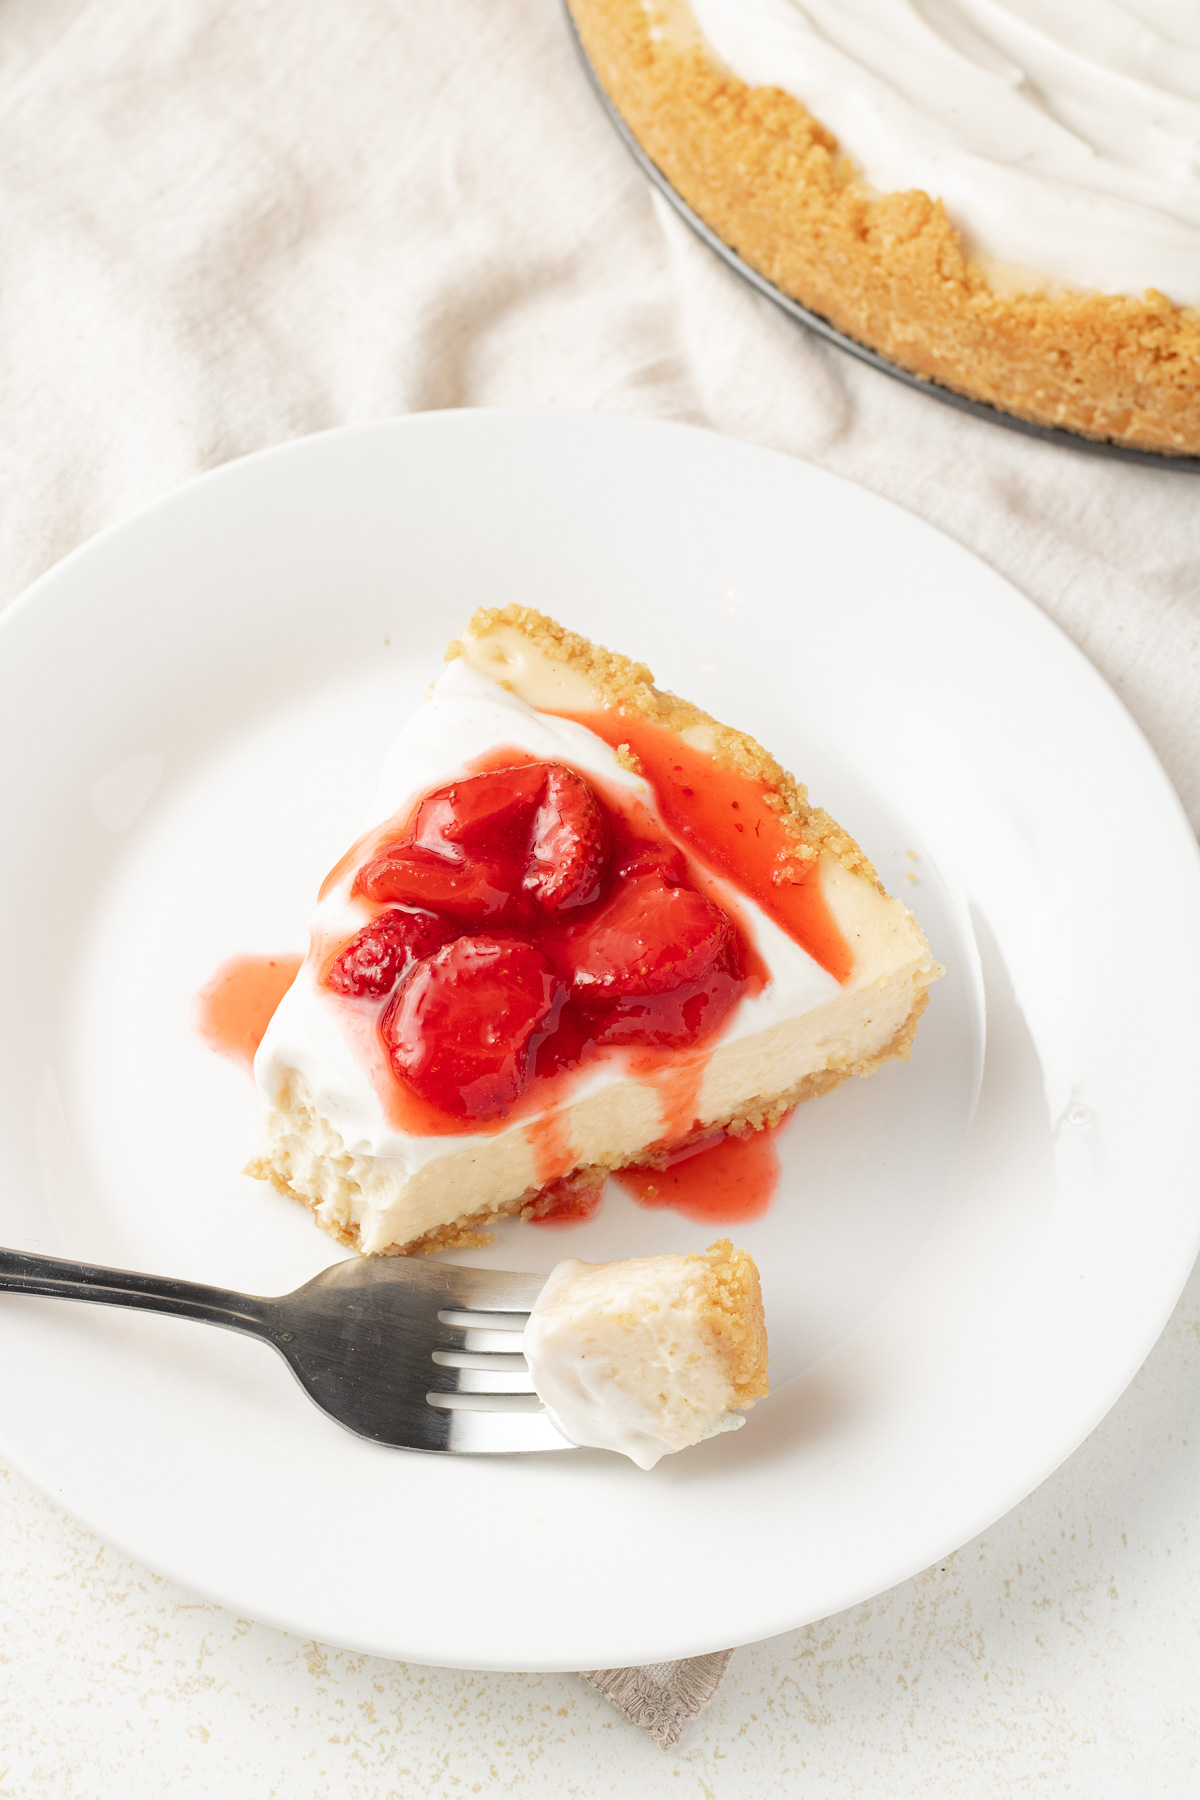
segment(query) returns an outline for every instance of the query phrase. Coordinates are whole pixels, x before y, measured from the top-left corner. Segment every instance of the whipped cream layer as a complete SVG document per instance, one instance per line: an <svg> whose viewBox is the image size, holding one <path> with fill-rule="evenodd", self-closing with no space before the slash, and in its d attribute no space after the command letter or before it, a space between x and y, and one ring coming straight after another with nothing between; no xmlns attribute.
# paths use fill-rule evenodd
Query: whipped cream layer
<svg viewBox="0 0 1200 1800"><path fill-rule="evenodd" d="M697 23L719 59L747 84L779 87L797 99L834 134L874 189L885 192L918 188L941 200L971 252L1079 288L1138 296L1154 287L1182 306L1200 302L1200 7L1191 0L824 0L689 0Z"/></svg>
<svg viewBox="0 0 1200 1800"><path fill-rule="evenodd" d="M552 1269L524 1332L524 1350L535 1391L564 1435L577 1445L622 1453L647 1470L663 1456L744 1424L744 1416L734 1407L734 1388L697 1299L694 1260L678 1254L596 1265L569 1258Z"/></svg>
<svg viewBox="0 0 1200 1800"><path fill-rule="evenodd" d="M497 1133L413 1136L396 1128L387 1117L367 1058L381 1068L386 1054L373 1023L379 1006L335 995L318 980L328 948L349 939L376 911L351 891L357 863L347 867L314 911L310 953L268 1027L255 1061L255 1079L267 1100L278 1106L299 1082L354 1158L388 1158L397 1172L410 1175L443 1158L524 1133L541 1114L527 1112ZM654 809L651 784L621 767L612 748L583 726L538 711L460 658L452 662L396 739L386 759L367 822L370 828L394 820L399 829L423 794L450 781L474 759L501 746L511 746L541 760L567 762L613 789L629 790ZM837 981L740 891L709 877L709 886L749 925L770 979L758 995L744 998L728 1017L715 1042L730 1046L821 1007L843 992ZM627 1052L613 1051L581 1071L570 1091L571 1106L629 1080ZM364 1247L373 1249L388 1241L386 1223L377 1223ZM358 1017L364 1025L357 1037L346 1029Z"/></svg>

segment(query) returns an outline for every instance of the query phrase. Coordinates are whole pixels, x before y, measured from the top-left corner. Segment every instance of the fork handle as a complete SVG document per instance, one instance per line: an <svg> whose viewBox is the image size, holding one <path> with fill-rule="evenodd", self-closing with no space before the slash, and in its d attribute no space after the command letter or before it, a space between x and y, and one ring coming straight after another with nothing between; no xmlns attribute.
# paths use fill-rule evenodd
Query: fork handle
<svg viewBox="0 0 1200 1800"><path fill-rule="evenodd" d="M243 1294L203 1284L0 1248L0 1290L145 1309L205 1322L259 1336L272 1337L277 1303L274 1299Z"/></svg>

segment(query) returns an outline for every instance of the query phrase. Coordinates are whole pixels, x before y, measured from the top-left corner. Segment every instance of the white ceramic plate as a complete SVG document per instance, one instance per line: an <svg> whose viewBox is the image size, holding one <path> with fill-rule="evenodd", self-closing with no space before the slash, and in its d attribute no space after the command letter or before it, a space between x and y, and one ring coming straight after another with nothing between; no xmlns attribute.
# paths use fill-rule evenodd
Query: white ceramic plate
<svg viewBox="0 0 1200 1800"><path fill-rule="evenodd" d="M0 756L7 998L0 1035L0 1242L267 1292L286 1291L339 1254L299 1209L237 1173L255 1139L257 1104L247 1078L190 1035L191 996L230 952L300 948L316 883L357 829L380 753L476 604L526 601L650 662L662 681L763 738L855 832L920 918L950 973L936 990L912 1060L800 1110L785 1141L785 1178L772 1213L740 1232L765 1272L776 1391L743 1428L644 1473L600 1453L502 1459L426 1458L356 1441L315 1411L265 1346L183 1322L10 1296L0 1299L0 1447L21 1469L97 1531L198 1592L311 1637L385 1655L476 1667L576 1668L673 1657L777 1633L881 1590L959 1545L1018 1500L1074 1448L1129 1381L1169 1314L1196 1250L1200 878L1194 844L1163 775L1129 718L1085 661L999 577L904 512L806 465L690 430L595 416L453 412L312 438L219 470L66 559L0 622ZM715 1233L612 1193L598 1221L566 1233L510 1225L482 1260L512 1268L700 1245Z"/></svg>

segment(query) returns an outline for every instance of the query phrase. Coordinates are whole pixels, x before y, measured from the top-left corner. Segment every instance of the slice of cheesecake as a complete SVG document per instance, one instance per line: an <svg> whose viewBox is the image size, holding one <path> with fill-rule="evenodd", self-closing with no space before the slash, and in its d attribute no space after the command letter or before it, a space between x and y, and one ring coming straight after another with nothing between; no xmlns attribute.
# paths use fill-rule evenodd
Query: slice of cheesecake
<svg viewBox="0 0 1200 1800"><path fill-rule="evenodd" d="M388 752L367 830L324 881L306 959L265 1034L254 1069L267 1106L263 1148L248 1170L311 1207L321 1227L361 1252L407 1253L469 1243L496 1216L587 1213L608 1171L664 1158L683 1144L722 1129L741 1135L777 1122L792 1106L907 1053L938 968L917 922L883 887L860 848L755 741L653 685L649 671L523 608L479 612L448 651L449 666Z"/></svg>
<svg viewBox="0 0 1200 1800"><path fill-rule="evenodd" d="M552 1270L530 1316L522 1341L533 1385L559 1429L576 1445L622 1452L646 1470L662 1457L744 1424L744 1410L768 1394L766 1329L758 1271L750 1255L722 1239L702 1254L665 1255L595 1264L566 1259Z"/></svg>

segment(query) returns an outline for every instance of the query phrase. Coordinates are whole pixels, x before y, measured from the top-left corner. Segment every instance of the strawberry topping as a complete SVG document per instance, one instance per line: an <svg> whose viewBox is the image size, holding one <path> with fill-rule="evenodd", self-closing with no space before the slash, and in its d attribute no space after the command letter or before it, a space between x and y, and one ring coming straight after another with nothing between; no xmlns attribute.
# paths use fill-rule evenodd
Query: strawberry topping
<svg viewBox="0 0 1200 1800"><path fill-rule="evenodd" d="M729 916L692 888L667 879L666 872L679 876L672 857L655 859L640 854L631 874L597 916L579 951L573 975L573 999L588 1017L596 1044L681 1048L714 1031L746 987L739 944Z"/></svg>
<svg viewBox="0 0 1200 1800"><path fill-rule="evenodd" d="M693 1045L712 1035L748 987L742 937L731 917L696 888L687 856L636 803L616 794L603 800L589 781L564 764L511 760L504 766L465 776L424 796L403 830L382 845L355 876L352 894L387 907L343 947L326 976L329 987L346 995L391 996L379 1025L397 1079L442 1113L450 1130L506 1113L531 1082L549 1081L614 1045L667 1050Z"/></svg>
<svg viewBox="0 0 1200 1800"><path fill-rule="evenodd" d="M494 919L511 909L518 872L504 858L442 856L404 842L388 846L359 872L355 891L376 902L399 902L412 907L431 909L458 922L460 929Z"/></svg>
<svg viewBox="0 0 1200 1800"><path fill-rule="evenodd" d="M542 799L534 819L523 887L547 911L586 905L597 898L608 853L609 834L599 802L591 787L573 771L560 765L549 765Z"/></svg>
<svg viewBox="0 0 1200 1800"><path fill-rule="evenodd" d="M419 804L406 836L385 846L358 874L354 889L371 900L400 902L434 909L466 923L480 923L512 911L524 872L531 824L546 784L546 765L533 764L464 778L429 795Z"/></svg>
<svg viewBox="0 0 1200 1800"><path fill-rule="evenodd" d="M561 985L549 960L527 943L478 936L461 937L417 964L384 1013L381 1029L396 1071L419 1095L452 1115L483 1120L506 1111L528 1085L540 1036L551 1029L562 998Z"/></svg>
<svg viewBox="0 0 1200 1800"><path fill-rule="evenodd" d="M437 855L460 858L465 854L477 854L484 857L507 856L518 862L524 859L530 821L545 788L547 765L534 763L466 777L428 796L419 805L413 822L412 839L415 845Z"/></svg>
<svg viewBox="0 0 1200 1800"><path fill-rule="evenodd" d="M705 978L706 973L723 961L733 940L729 917L692 888L669 884L654 872L622 884L596 918L580 949L572 983L576 997L592 1005L634 996L660 995Z"/></svg>
<svg viewBox="0 0 1200 1800"><path fill-rule="evenodd" d="M514 919L529 911L529 902L548 912L587 904L597 897L608 854L608 832L601 804L586 780L562 765L533 763L466 777L431 794L420 803L405 836L388 844L359 871L354 890L377 902L398 902L435 909L467 923Z"/></svg>
<svg viewBox="0 0 1200 1800"><path fill-rule="evenodd" d="M674 844L667 840L655 842L635 839L616 859L615 872L620 881L656 877L669 887L685 887L690 885L687 862L683 852Z"/></svg>
<svg viewBox="0 0 1200 1800"><path fill-rule="evenodd" d="M381 997L391 992L397 980L418 959L427 955L445 941L446 932L437 916L427 913L405 911L397 908L382 913L359 931L336 958L325 977L327 986L344 995Z"/></svg>

